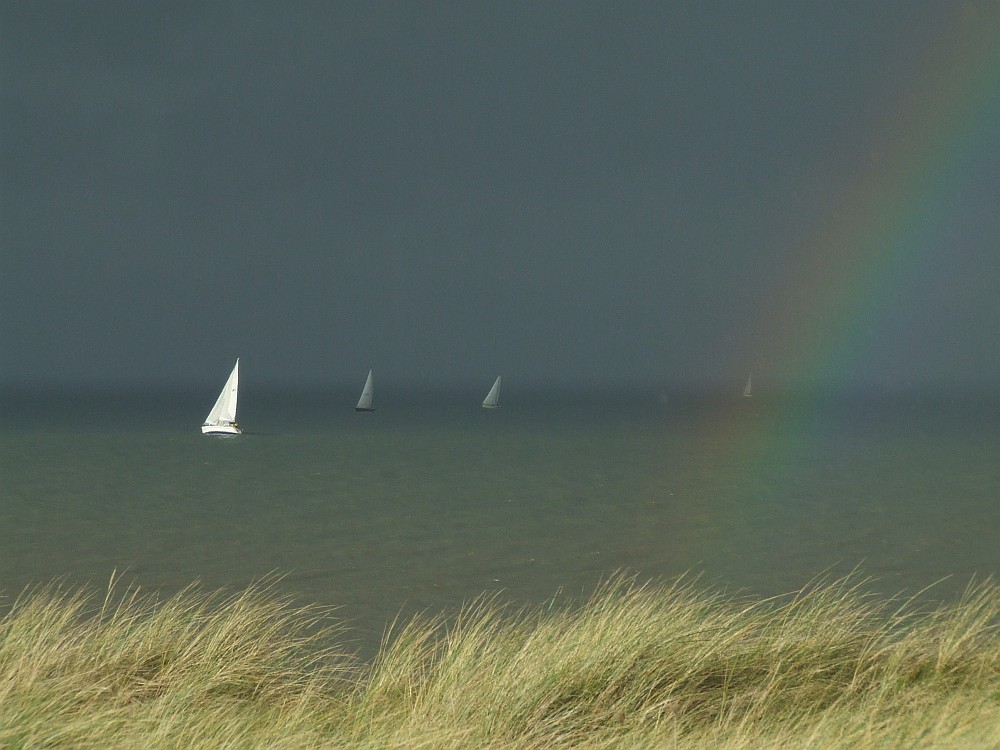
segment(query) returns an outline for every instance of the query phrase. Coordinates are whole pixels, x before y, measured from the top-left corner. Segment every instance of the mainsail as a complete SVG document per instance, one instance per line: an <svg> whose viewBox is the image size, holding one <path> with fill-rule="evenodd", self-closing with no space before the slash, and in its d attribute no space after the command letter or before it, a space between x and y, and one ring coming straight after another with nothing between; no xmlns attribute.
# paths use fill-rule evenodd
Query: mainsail
<svg viewBox="0 0 1000 750"><path fill-rule="evenodd" d="M501 384L501 377L498 376L488 394L482 404L482 408L498 408L499 404Z"/></svg>
<svg viewBox="0 0 1000 750"><path fill-rule="evenodd" d="M374 411L373 402L373 371L370 369L365 383L363 389L362 393L356 406L356 411Z"/></svg>
<svg viewBox="0 0 1000 750"><path fill-rule="evenodd" d="M239 371L239 358L236 363L206 420L202 428L202 433L221 432L232 434L239 434L236 418L238 397Z"/></svg>

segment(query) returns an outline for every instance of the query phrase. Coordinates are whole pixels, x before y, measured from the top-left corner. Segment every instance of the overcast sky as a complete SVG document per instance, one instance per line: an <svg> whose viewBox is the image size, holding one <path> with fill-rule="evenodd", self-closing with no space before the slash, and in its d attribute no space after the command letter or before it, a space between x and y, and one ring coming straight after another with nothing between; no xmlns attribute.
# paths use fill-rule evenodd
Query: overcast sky
<svg viewBox="0 0 1000 750"><path fill-rule="evenodd" d="M220 384L239 355L245 382L358 384L372 365L382 382L485 384L502 372L507 383L676 386L795 375L761 359L782 326L780 299L812 292L795 272L832 247L811 240L873 169L871 160L908 132L909 101L934 87L935 66L965 54L957 46L971 26L996 29L985 38L1000 44L1000 3L904 0L809 1L503 2L65 2L0 1L2 45L2 255L0 263L0 384ZM974 162L952 168L948 208L935 208L937 244L912 251L919 279L901 277L891 308L872 306L868 326L880 333L870 356L838 369L844 379L937 386L996 385L1000 377L1000 119L995 91L986 106L967 109L979 138ZM980 58L1000 66L1000 49Z"/></svg>

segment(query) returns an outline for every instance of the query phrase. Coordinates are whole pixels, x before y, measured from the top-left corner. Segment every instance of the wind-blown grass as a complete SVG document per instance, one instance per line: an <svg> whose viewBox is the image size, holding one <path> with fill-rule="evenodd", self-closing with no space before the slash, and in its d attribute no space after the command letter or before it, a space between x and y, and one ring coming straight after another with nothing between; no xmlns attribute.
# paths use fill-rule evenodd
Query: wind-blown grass
<svg viewBox="0 0 1000 750"><path fill-rule="evenodd" d="M792 596L760 601L727 597L684 580L668 585L638 585L621 578L606 584L585 604L516 609L490 598L477 602L453 617L425 617L394 624L372 664L363 665L335 645L340 635L324 609L293 606L266 584L229 596L191 587L164 601L112 582L103 598L47 587L23 593L0 622L0 747L135 748L702 748L995 747L1000 733L1000 589L988 582L971 586L958 602L922 612L915 603L880 599L864 593L863 582L850 578L812 585Z"/></svg>

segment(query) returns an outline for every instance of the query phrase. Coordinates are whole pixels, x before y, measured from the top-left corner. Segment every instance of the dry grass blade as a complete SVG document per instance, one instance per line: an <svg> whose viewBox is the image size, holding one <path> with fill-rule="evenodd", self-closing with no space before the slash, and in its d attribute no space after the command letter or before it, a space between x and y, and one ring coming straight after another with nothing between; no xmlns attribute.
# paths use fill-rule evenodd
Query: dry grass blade
<svg viewBox="0 0 1000 750"><path fill-rule="evenodd" d="M0 746L100 748L443 748L566 748L933 747L938 746L987 747L1000 732L1000 592L992 582L973 584L956 604L921 612L915 602L874 598L861 577L816 581L791 596L759 601L722 596L686 578L661 586L617 576L600 587L589 600L518 610L494 598L475 601L454 616L421 617L392 624L376 659L364 669L336 645L327 610L294 606L277 595L271 580L234 594L204 592L195 585L164 601L113 578L100 599L50 586L23 593L0 621Z"/></svg>

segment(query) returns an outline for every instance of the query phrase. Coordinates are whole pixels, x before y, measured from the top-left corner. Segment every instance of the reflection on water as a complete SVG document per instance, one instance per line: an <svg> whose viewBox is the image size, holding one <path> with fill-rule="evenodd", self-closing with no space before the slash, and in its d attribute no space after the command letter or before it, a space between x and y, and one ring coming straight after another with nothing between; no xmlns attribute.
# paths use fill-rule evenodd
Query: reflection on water
<svg viewBox="0 0 1000 750"><path fill-rule="evenodd" d="M198 577L209 586L243 585L272 571L285 572L282 588L337 607L352 624L362 649L370 649L395 613L453 608L482 592L499 591L520 602L540 602L559 592L581 594L618 569L649 577L672 577L691 570L726 588L772 594L796 588L826 569L843 574L858 565L885 591L914 590L951 574L938 590L949 597L973 576L1000 572L1000 437L995 412L964 421L954 412L901 408L780 410L755 397L753 404L661 403L651 398L606 405L585 399L510 405L492 412L432 399L382 405L376 414L356 414L352 408L277 397L240 412L248 434L236 439L211 439L198 434L201 412L180 413L176 404L101 403L80 405L42 400L19 411L8 406L0 439L0 586L9 597L28 583L60 577L102 585L114 568L146 586L172 591Z"/></svg>

